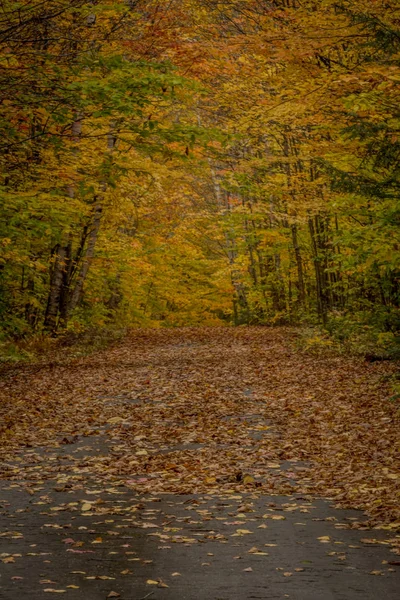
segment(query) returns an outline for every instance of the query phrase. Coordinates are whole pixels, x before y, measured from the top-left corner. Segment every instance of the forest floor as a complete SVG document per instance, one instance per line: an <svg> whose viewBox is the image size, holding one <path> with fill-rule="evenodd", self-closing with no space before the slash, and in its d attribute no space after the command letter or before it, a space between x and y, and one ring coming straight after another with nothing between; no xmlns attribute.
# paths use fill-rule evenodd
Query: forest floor
<svg viewBox="0 0 400 600"><path fill-rule="evenodd" d="M0 595L4 600L37 599L63 593L71 600L117 598L124 600L245 600L251 598L289 598L300 600L398 598L400 551L399 405L390 400L389 380L397 365L328 354L312 355L296 349L296 330L250 327L233 329L192 328L136 331L113 347L82 358L55 357L36 364L4 368L0 390Z"/></svg>

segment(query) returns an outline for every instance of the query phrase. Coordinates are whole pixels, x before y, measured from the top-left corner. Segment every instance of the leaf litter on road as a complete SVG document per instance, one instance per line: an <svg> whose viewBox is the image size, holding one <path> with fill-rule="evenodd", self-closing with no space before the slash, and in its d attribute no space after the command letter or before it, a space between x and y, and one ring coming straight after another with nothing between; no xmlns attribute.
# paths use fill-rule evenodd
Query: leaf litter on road
<svg viewBox="0 0 400 600"><path fill-rule="evenodd" d="M82 518L109 524L107 530L85 542L75 536L62 539L67 552L85 555L96 553L86 545L103 546L105 538L121 535L109 525L119 518L160 541L159 549L171 549L171 544L195 545L201 542L228 543L229 539L251 538L255 529L268 529L268 522L284 523L288 513L309 513L314 496L329 496L339 507L360 508L369 513L368 523L360 519L337 524L331 516L324 519L338 529L385 528L390 533L385 541L367 540L375 544L385 544L400 554L400 539L396 534L399 521L399 480L396 468L399 413L386 399L384 376L394 368L390 365L367 364L357 359L331 356L320 359L293 350L293 330L256 328L207 330L190 328L183 330L140 331L113 348L88 357L54 365L27 366L6 371L1 390L0 414L4 417L0 431L3 479L25 488L29 495L55 515L80 512ZM125 491L153 498L160 494L197 495L220 498L231 507L231 513L216 517L215 509L204 508L204 501L192 499L189 509L198 515L192 522L191 536L181 528L187 521L174 518L160 522L155 508L147 511L143 502L125 504L117 500ZM63 495L83 492L78 501L60 501L39 494L45 481L54 479L53 492ZM265 496L282 494L292 500L280 503L270 502L260 514L252 504ZM251 544L245 554L265 561L271 553ZM204 524L217 517L229 531L205 530ZM149 576L147 584L167 589L169 582ZM130 565L152 563L125 551ZM287 578L305 569L296 566L282 572ZM324 535L315 539L321 543L340 543ZM48 593L65 593L65 589L48 588ZM14 556L3 557L2 563L14 563ZM274 550L275 541L263 545ZM214 553L202 566L210 565ZM74 582L65 588L78 589ZM129 568L118 571L130 575Z"/></svg>

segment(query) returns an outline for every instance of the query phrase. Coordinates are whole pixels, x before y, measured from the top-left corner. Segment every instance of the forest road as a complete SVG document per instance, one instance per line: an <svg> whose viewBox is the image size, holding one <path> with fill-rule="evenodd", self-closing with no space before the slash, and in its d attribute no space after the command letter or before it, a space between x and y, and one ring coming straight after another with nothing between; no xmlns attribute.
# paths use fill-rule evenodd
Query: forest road
<svg viewBox="0 0 400 600"><path fill-rule="evenodd" d="M2 434L0 481L0 599L5 600L39 600L63 595L72 600L99 600L110 598L125 600L235 600L266 599L321 600L393 600L399 596L400 538L396 529L395 477L389 448L380 455L377 423L388 440L392 434L392 407L383 403L390 365L369 366L356 359L308 356L295 349L296 332L286 329L247 328L238 330L189 329L184 330L137 332L113 348L87 357L10 369L3 373L0 407L2 419L9 424ZM344 507L355 505L367 512ZM329 413L335 405L335 421Z"/></svg>

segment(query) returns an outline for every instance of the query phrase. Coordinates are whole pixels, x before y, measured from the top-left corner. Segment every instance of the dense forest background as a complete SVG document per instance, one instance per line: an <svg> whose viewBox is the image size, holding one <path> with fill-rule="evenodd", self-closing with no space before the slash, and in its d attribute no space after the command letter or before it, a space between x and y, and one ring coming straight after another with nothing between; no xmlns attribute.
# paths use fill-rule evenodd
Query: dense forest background
<svg viewBox="0 0 400 600"><path fill-rule="evenodd" d="M247 324L309 324L342 340L363 336L390 353L399 347L400 205L399 169L400 147L400 4L395 0L51 0L3 0L0 9L0 125L1 165L0 318L3 339L106 327Z"/></svg>

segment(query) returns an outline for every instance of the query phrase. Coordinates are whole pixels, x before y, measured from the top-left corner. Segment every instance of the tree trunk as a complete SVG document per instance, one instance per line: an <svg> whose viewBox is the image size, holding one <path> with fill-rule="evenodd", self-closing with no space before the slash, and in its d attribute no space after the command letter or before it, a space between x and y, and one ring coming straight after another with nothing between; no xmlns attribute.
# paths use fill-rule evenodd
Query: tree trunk
<svg viewBox="0 0 400 600"><path fill-rule="evenodd" d="M312 246L313 254L313 259L315 271L316 284L317 298L317 306L318 312L321 318L324 325L327 323L327 310L325 301L324 290L324 286L321 271L320 257L318 249L318 243L314 223L311 216L308 220L309 229Z"/></svg>
<svg viewBox="0 0 400 600"><path fill-rule="evenodd" d="M294 251L298 277L299 305L304 306L305 302L305 290L303 268L303 264L300 249L298 242L297 231L297 225L293 224L291 227L292 238Z"/></svg>
<svg viewBox="0 0 400 600"><path fill-rule="evenodd" d="M60 303L64 279L64 275L66 256L66 247L59 244L58 243L53 254L54 258L54 264L51 275L50 284L50 288L44 321L44 327L46 330L54 332L57 327Z"/></svg>
<svg viewBox="0 0 400 600"><path fill-rule="evenodd" d="M76 308L81 299L83 291L83 287L94 255L97 240L100 227L101 219L103 208L101 204L97 204L95 207L93 217L92 226L88 236L87 248L78 274L76 282L69 301L66 313L66 317Z"/></svg>

